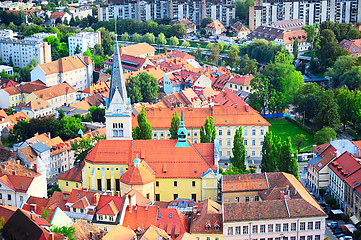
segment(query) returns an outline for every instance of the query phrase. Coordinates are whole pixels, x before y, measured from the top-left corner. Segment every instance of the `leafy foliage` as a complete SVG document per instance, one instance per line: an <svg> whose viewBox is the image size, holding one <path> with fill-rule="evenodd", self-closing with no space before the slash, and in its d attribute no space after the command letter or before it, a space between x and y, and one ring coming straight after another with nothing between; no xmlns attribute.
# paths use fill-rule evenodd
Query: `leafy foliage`
<svg viewBox="0 0 361 240"><path fill-rule="evenodd" d="M68 227L64 226L60 227L54 226L49 229L53 232L60 233L66 237L70 240L74 240L76 239L74 235L75 233L75 228L73 227Z"/></svg>
<svg viewBox="0 0 361 240"><path fill-rule="evenodd" d="M133 138L136 139L152 139L152 131L150 123L147 121L145 108L143 106L141 113L140 112L137 116L138 125L133 131Z"/></svg>
<svg viewBox="0 0 361 240"><path fill-rule="evenodd" d="M317 144L321 144L326 143L332 140L335 140L336 138L336 134L335 130L329 127L325 127L315 133L315 140Z"/></svg>
<svg viewBox="0 0 361 240"><path fill-rule="evenodd" d="M214 143L214 141L216 137L216 129L214 125L213 117L208 118L207 116L204 126L201 126L200 133L201 143Z"/></svg>
<svg viewBox="0 0 361 240"><path fill-rule="evenodd" d="M75 160L79 160L80 162L84 160L90 150L96 145L99 140L105 139L105 136L96 136L93 138L88 137L86 138L82 137L80 140L81 141L76 141L71 144L72 148L71 149L76 152L74 154Z"/></svg>
<svg viewBox="0 0 361 240"><path fill-rule="evenodd" d="M242 135L242 127L240 127L240 128L236 130L234 137L233 143L232 154L233 152L233 157L230 157L230 162L233 164L231 165L239 169L244 172L246 171L246 163L245 165L246 157L246 152L244 144L244 139Z"/></svg>
<svg viewBox="0 0 361 240"><path fill-rule="evenodd" d="M171 134L170 139L178 139L178 131L180 124L180 118L176 111L172 116L171 126L169 130L170 134Z"/></svg>
<svg viewBox="0 0 361 240"><path fill-rule="evenodd" d="M157 96L158 86L158 82L156 78L149 74L145 72L143 72L135 76L130 76L127 80L128 82L126 87L127 89L128 95L131 100L132 103L140 102L144 101L148 102L156 98Z"/></svg>
<svg viewBox="0 0 361 240"><path fill-rule="evenodd" d="M89 108L89 111L91 114L92 121L97 122L103 122L104 124L105 120L105 110L104 108L100 108L95 106L93 106Z"/></svg>

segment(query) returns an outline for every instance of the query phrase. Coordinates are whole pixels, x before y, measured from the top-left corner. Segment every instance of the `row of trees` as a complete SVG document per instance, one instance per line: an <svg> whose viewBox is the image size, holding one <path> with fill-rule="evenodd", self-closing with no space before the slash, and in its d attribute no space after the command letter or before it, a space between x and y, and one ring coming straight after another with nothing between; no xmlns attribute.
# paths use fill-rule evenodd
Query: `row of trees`
<svg viewBox="0 0 361 240"><path fill-rule="evenodd" d="M122 19L117 21L116 25L117 27L117 33L120 34L127 33L132 35L136 33L144 35L144 34L151 33L157 36L162 32L168 39L172 36L181 37L186 34L185 26L182 24L175 24L171 25L159 24L157 22L150 20L142 22L137 22L133 19ZM115 28L115 20L113 19L109 21L103 21L95 23L92 26L93 29L96 30L102 27L109 30L114 32Z"/></svg>

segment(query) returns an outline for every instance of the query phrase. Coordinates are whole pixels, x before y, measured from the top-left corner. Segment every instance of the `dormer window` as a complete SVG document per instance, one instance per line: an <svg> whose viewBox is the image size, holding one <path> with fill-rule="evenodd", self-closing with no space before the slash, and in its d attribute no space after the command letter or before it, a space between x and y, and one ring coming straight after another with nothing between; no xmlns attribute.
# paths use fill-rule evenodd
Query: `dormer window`
<svg viewBox="0 0 361 240"><path fill-rule="evenodd" d="M206 227L207 230L210 230L211 228L211 226L208 222L205 227Z"/></svg>

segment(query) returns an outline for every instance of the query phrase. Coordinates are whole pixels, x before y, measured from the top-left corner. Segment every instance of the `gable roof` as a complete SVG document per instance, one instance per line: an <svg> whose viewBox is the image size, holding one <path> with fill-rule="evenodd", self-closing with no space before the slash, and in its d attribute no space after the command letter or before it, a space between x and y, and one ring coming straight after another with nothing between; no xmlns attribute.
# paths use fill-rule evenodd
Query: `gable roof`
<svg viewBox="0 0 361 240"><path fill-rule="evenodd" d="M121 226L123 225L118 224L101 239L106 240L128 240L132 239L137 236L134 231L127 227Z"/></svg>
<svg viewBox="0 0 361 240"><path fill-rule="evenodd" d="M26 176L8 175L2 175L0 178L0 182L1 182L10 188L14 191L19 192L27 192L30 186L34 179L34 177L30 176Z"/></svg>
<svg viewBox="0 0 361 240"><path fill-rule="evenodd" d="M283 29L271 27L264 26L260 26L257 28L249 34L248 35L249 39L250 38L264 39L268 41L273 41L283 33L284 31Z"/></svg>
<svg viewBox="0 0 361 240"><path fill-rule="evenodd" d="M84 68L93 62L92 61L89 56L84 56L81 54L77 54L72 56L71 56L58 59L58 60L46 63L41 64L37 65L44 71L46 75L49 75L57 73L63 73L80 69Z"/></svg>
<svg viewBox="0 0 361 240"><path fill-rule="evenodd" d="M222 234L223 232L222 206L210 199L208 199L198 203L194 204L193 207L192 220L191 224L190 233L195 234ZM208 224L209 228L206 228Z"/></svg>
<svg viewBox="0 0 361 240"><path fill-rule="evenodd" d="M75 166L62 174L58 177L56 178L59 179L64 180L77 182L81 182L82 180L82 169L84 168L85 164L85 163L83 160L79 165L79 166L75 164Z"/></svg>
<svg viewBox="0 0 361 240"><path fill-rule="evenodd" d="M282 35L277 36L277 38L283 39L286 45L287 44L293 44L296 38L298 38L298 42L300 43L303 42L307 42L307 34L305 30L297 30L293 31L286 31L281 34Z"/></svg>
<svg viewBox="0 0 361 240"><path fill-rule="evenodd" d="M15 108L20 110L25 109L30 109L34 111L35 112L40 111L44 109L51 108L50 104L46 101L40 98L38 98L31 101L26 104L20 104Z"/></svg>
<svg viewBox="0 0 361 240"><path fill-rule="evenodd" d="M125 197L112 196L104 195L100 195L98 204L97 205L96 210L96 214L102 215L106 215L115 216L122 210L125 199Z"/></svg>
<svg viewBox="0 0 361 240"><path fill-rule="evenodd" d="M361 165L359 161L355 158L348 152L345 152L330 164L329 165L330 170L331 170L342 180L349 176L356 171L360 170L361 169Z"/></svg>
<svg viewBox="0 0 361 240"><path fill-rule="evenodd" d="M205 28L205 29L210 30L216 31L221 30L225 30L225 28L223 24L218 20L217 19L207 25Z"/></svg>
<svg viewBox="0 0 361 240"><path fill-rule="evenodd" d="M85 221L81 219L77 219L77 221L73 224L70 226L75 228L74 238L77 239L87 240L91 240L94 239L94 236L100 236L100 237L104 236L107 232L93 225L88 223ZM92 237L90 236L92 233ZM106 238L101 238L104 239Z"/></svg>
<svg viewBox="0 0 361 240"><path fill-rule="evenodd" d="M65 16L64 15L67 13L65 12L53 12L50 16L50 18L55 18L55 19L59 17L61 18Z"/></svg>
<svg viewBox="0 0 361 240"><path fill-rule="evenodd" d="M142 194L137 190L133 188L133 189L129 191L129 192L124 195L125 198L130 196L134 196L135 194L136 198L136 204L139 206L145 206L150 204L152 202L148 199Z"/></svg>
<svg viewBox="0 0 361 240"><path fill-rule="evenodd" d="M156 174L157 178L200 178L202 173L206 172L210 168L214 168L214 145L210 143L209 144L201 143L198 144L190 143L190 147L175 147L177 140L100 140L92 150L88 154L84 161L96 164L119 164L132 165L133 158L138 155L140 159L144 160Z"/></svg>
<svg viewBox="0 0 361 240"><path fill-rule="evenodd" d="M235 31L238 32L250 32L250 30L244 25L239 21L237 21L237 22L233 24L230 28Z"/></svg>
<svg viewBox="0 0 361 240"><path fill-rule="evenodd" d="M46 89L41 90L33 92L38 98L42 98L44 100L49 100L56 97L61 96L68 94L70 94L76 92L76 90L67 83L65 82L58 84L53 86Z"/></svg>

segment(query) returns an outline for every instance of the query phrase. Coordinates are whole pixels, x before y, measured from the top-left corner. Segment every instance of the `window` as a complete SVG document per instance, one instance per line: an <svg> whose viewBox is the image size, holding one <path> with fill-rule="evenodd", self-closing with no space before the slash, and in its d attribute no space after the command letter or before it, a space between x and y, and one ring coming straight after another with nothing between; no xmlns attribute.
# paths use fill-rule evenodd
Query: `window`
<svg viewBox="0 0 361 240"><path fill-rule="evenodd" d="M206 240L211 240L211 238L210 237L206 237Z"/></svg>
<svg viewBox="0 0 361 240"><path fill-rule="evenodd" d="M197 132L194 132L194 136L197 136Z"/></svg>
<svg viewBox="0 0 361 240"><path fill-rule="evenodd" d="M320 229L320 221L316 221L315 224L315 229Z"/></svg>
<svg viewBox="0 0 361 240"><path fill-rule="evenodd" d="M191 194L191 199L193 199L193 201L197 201L196 194Z"/></svg>
<svg viewBox="0 0 361 240"><path fill-rule="evenodd" d="M157 133L155 131L153 134L154 137L157 137Z"/></svg>
<svg viewBox="0 0 361 240"><path fill-rule="evenodd" d="M248 134L248 130L246 129L244 129L244 136L247 136Z"/></svg>
<svg viewBox="0 0 361 240"><path fill-rule="evenodd" d="M258 225L253 225L252 228L252 232L253 234L258 233Z"/></svg>
<svg viewBox="0 0 361 240"><path fill-rule="evenodd" d="M291 231L296 231L296 223L291 223Z"/></svg>
<svg viewBox="0 0 361 240"><path fill-rule="evenodd" d="M260 135L264 135L264 129L260 129Z"/></svg>
<svg viewBox="0 0 361 240"><path fill-rule="evenodd" d="M235 229L235 235L240 235L241 233L241 227L240 226L236 226Z"/></svg>
<svg viewBox="0 0 361 240"><path fill-rule="evenodd" d="M260 225L260 233L265 233L265 225Z"/></svg>
<svg viewBox="0 0 361 240"><path fill-rule="evenodd" d="M175 200L179 199L178 198L178 194L173 194L174 201Z"/></svg>
<svg viewBox="0 0 361 240"><path fill-rule="evenodd" d="M305 230L305 222L301 222L300 225L300 230Z"/></svg>
<svg viewBox="0 0 361 240"><path fill-rule="evenodd" d="M20 201L23 201L23 196L20 196Z"/></svg>
<svg viewBox="0 0 361 240"><path fill-rule="evenodd" d="M222 137L222 129L219 129L219 133L218 131L220 137L221 135Z"/></svg>
<svg viewBox="0 0 361 240"><path fill-rule="evenodd" d="M239 196L238 198L237 196L235 199L236 202L239 202L240 200Z"/></svg>
<svg viewBox="0 0 361 240"><path fill-rule="evenodd" d="M276 224L276 229L275 230L276 232L280 232L281 230L281 224Z"/></svg>
<svg viewBox="0 0 361 240"><path fill-rule="evenodd" d="M227 146L231 146L231 140L227 140Z"/></svg>
<svg viewBox="0 0 361 240"><path fill-rule="evenodd" d="M0 193L0 199L2 199L2 193Z"/></svg>
<svg viewBox="0 0 361 240"><path fill-rule="evenodd" d="M231 156L231 152L229 151L227 151L227 156Z"/></svg>
<svg viewBox="0 0 361 240"><path fill-rule="evenodd" d="M160 194L155 194L155 201L160 201Z"/></svg>
<svg viewBox="0 0 361 240"><path fill-rule="evenodd" d="M227 131L227 136L231 136L231 130L229 128Z"/></svg>
<svg viewBox="0 0 361 240"><path fill-rule="evenodd" d="M147 200L148 199L150 199L150 194L148 192L146 195Z"/></svg>
<svg viewBox="0 0 361 240"><path fill-rule="evenodd" d="M78 188L78 183L76 183L76 188Z"/></svg>
<svg viewBox="0 0 361 240"><path fill-rule="evenodd" d="M259 201L259 196L255 196L255 200L254 198L255 201Z"/></svg>
<svg viewBox="0 0 361 240"><path fill-rule="evenodd" d="M76 208L73 208L73 212L76 212Z"/></svg>
<svg viewBox="0 0 361 240"><path fill-rule="evenodd" d="M288 232L288 223L284 223L283 226L283 232Z"/></svg>
<svg viewBox="0 0 361 240"><path fill-rule="evenodd" d="M219 140L219 146L222 146L222 140Z"/></svg>
<svg viewBox="0 0 361 240"><path fill-rule="evenodd" d="M245 202L249 202L249 197L247 195L245 198Z"/></svg>
<svg viewBox="0 0 361 240"><path fill-rule="evenodd" d="M174 187L177 187L177 181L174 181Z"/></svg>
<svg viewBox="0 0 361 240"><path fill-rule="evenodd" d="M256 134L256 129L252 129L252 136L255 136Z"/></svg>
<svg viewBox="0 0 361 240"><path fill-rule="evenodd" d="M111 190L111 179L107 179L106 182L107 180L107 190Z"/></svg>
<svg viewBox="0 0 361 240"><path fill-rule="evenodd" d="M289 238L291 239L289 240L296 240L296 237L294 236Z"/></svg>
<svg viewBox="0 0 361 240"><path fill-rule="evenodd" d="M315 235L315 240L320 240L320 235Z"/></svg>
<svg viewBox="0 0 361 240"><path fill-rule="evenodd" d="M308 228L306 229L310 230L313 230L313 222L308 222Z"/></svg>
<svg viewBox="0 0 361 240"><path fill-rule="evenodd" d="M252 140L252 146L255 146L256 144L256 140Z"/></svg>
<svg viewBox="0 0 361 240"><path fill-rule="evenodd" d="M233 227L228 227L227 231L228 229L228 235L233 235Z"/></svg>
<svg viewBox="0 0 361 240"><path fill-rule="evenodd" d="M66 182L66 186L69 186L69 184L70 183Z"/></svg>
<svg viewBox="0 0 361 240"><path fill-rule="evenodd" d="M156 187L159 187L159 181L156 181Z"/></svg>
<svg viewBox="0 0 361 240"><path fill-rule="evenodd" d="M252 156L255 156L255 151L252 151Z"/></svg>
<svg viewBox="0 0 361 240"><path fill-rule="evenodd" d="M97 187L99 191L102 191L102 188L101 179L97 179Z"/></svg>
<svg viewBox="0 0 361 240"><path fill-rule="evenodd" d="M307 240L312 240L313 238L313 236L312 235L308 235L307 238Z"/></svg>
<svg viewBox="0 0 361 240"><path fill-rule="evenodd" d="M305 240L305 236L300 236L300 240Z"/></svg>
<svg viewBox="0 0 361 240"><path fill-rule="evenodd" d="M194 181L192 181L192 187L195 187L196 186L196 182Z"/></svg>
<svg viewBox="0 0 361 240"><path fill-rule="evenodd" d="M248 144L247 140L244 140L244 145L247 146L247 142Z"/></svg>
<svg viewBox="0 0 361 240"><path fill-rule="evenodd" d="M271 233L273 232L273 224L268 224L268 232Z"/></svg>
<svg viewBox="0 0 361 240"><path fill-rule="evenodd" d="M248 226L243 226L243 234L248 234Z"/></svg>

